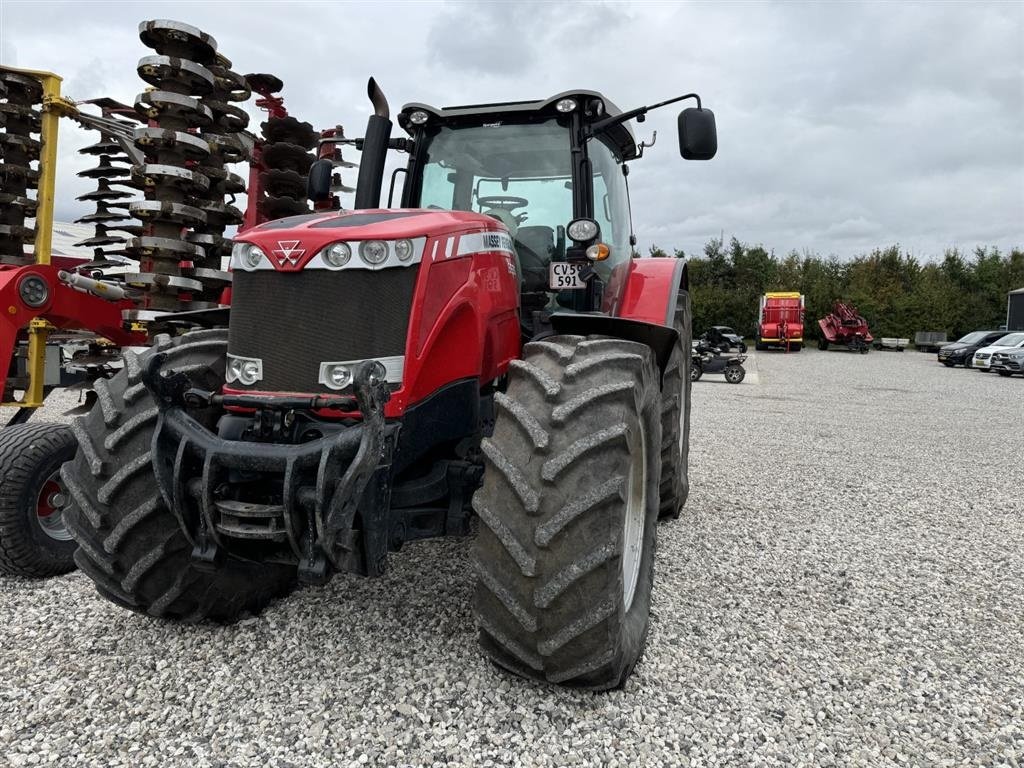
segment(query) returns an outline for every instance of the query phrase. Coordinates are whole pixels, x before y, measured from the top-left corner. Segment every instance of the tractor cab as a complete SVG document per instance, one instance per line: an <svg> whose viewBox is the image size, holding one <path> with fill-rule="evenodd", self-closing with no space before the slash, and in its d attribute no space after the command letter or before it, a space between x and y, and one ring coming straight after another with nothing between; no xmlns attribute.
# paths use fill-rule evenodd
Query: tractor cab
<svg viewBox="0 0 1024 768"><path fill-rule="evenodd" d="M626 161L636 158L637 148L630 129L621 123L594 136L587 129L592 120L621 112L602 95L589 91L565 92L543 101L438 109L421 104L406 105L397 120L414 141L402 199L403 207L438 208L480 212L502 221L510 232L518 258L523 294L535 300L542 295L541 304L556 303L554 288L572 289L584 283L572 268L552 269L552 263L568 263L569 252L599 242L607 247L593 263L596 280L606 284L615 265L629 258L632 247ZM571 294L562 297L564 303L572 304Z"/></svg>
<svg viewBox="0 0 1024 768"><path fill-rule="evenodd" d="M641 157L646 144L638 146L627 120L642 121L648 110L687 98L696 98L699 107L682 110L679 116L680 151L685 159L710 159L718 149L713 115L694 94L624 112L597 91L570 90L543 100L438 108L418 102L405 105L396 119L409 138L391 138L391 123L386 98L371 78L368 91L377 113L370 117L365 138L354 141L363 151L355 208L379 207L385 157L389 148L409 153L408 166L393 173L387 206L392 207L397 176L405 174L400 200L401 208L477 212L502 222L511 237L518 267L524 323L528 324L533 310L594 312L615 304L620 297L605 295L622 287L624 280L613 280L616 270L629 261L636 240L632 231L627 162ZM310 198L323 201L330 197L330 160L321 160L310 174Z"/></svg>

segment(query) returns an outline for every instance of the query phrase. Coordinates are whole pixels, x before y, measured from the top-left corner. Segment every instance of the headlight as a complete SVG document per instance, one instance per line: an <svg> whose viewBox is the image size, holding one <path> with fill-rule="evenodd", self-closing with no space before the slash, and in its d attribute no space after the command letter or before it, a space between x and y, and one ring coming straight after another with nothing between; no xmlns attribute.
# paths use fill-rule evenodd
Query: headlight
<svg viewBox="0 0 1024 768"><path fill-rule="evenodd" d="M568 113L574 111L578 106L577 101L571 98L563 98L556 103L556 110L562 113Z"/></svg>
<svg viewBox="0 0 1024 768"><path fill-rule="evenodd" d="M49 285L41 276L34 274L30 274L22 278L18 286L19 295L21 299L28 307L35 308L39 308L46 304L49 298Z"/></svg>
<svg viewBox="0 0 1024 768"><path fill-rule="evenodd" d="M263 367L261 359L241 357L228 354L225 379L227 383L237 382L250 387L262 379Z"/></svg>
<svg viewBox="0 0 1024 768"><path fill-rule="evenodd" d="M594 221L590 219L578 219L571 222L566 229L569 238L576 242L585 242L593 240L598 236L599 230L598 224Z"/></svg>
<svg viewBox="0 0 1024 768"><path fill-rule="evenodd" d="M328 247L323 254L323 258L325 262L329 267L338 268L344 267L351 258L351 248L345 243L337 243Z"/></svg>
<svg viewBox="0 0 1024 768"><path fill-rule="evenodd" d="M321 364L319 382L330 389L339 390L343 389L352 383L352 373L350 367L346 364L326 362Z"/></svg>
<svg viewBox="0 0 1024 768"><path fill-rule="evenodd" d="M428 121L429 117L428 113L422 110L416 110L409 114L409 121L415 125L423 125Z"/></svg>
<svg viewBox="0 0 1024 768"><path fill-rule="evenodd" d="M245 243L235 243L232 248L231 258L232 264L247 270L257 269L265 257L265 254L260 247L253 244Z"/></svg>
<svg viewBox="0 0 1024 768"><path fill-rule="evenodd" d="M388 245L383 241L374 240L362 242L359 247L359 254L363 261L372 266L376 266L384 262L388 256Z"/></svg>
<svg viewBox="0 0 1024 768"><path fill-rule="evenodd" d="M412 257L414 248L412 241L407 239L403 239L395 242L395 251L397 256L400 261L407 261Z"/></svg>

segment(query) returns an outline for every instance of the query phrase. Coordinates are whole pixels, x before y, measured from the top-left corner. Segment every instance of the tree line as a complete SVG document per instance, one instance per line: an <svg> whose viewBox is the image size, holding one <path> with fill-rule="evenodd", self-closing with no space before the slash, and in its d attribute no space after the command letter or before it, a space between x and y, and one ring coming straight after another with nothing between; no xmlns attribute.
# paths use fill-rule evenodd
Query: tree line
<svg viewBox="0 0 1024 768"><path fill-rule="evenodd" d="M676 249L673 255L654 245L650 250L650 256L687 258L695 335L714 325L726 325L749 337L755 332L760 295L769 291L800 291L806 298L806 336L814 338L818 333L817 320L827 314L836 300L855 304L876 337L913 337L917 331L944 331L953 339L976 329L996 329L1006 322L1007 292L1024 287L1024 250L1016 247L1006 254L993 247L977 247L969 255L955 248L947 250L941 260L922 262L896 245L847 260L793 251L781 259L760 245L748 246L734 237L727 244L720 238L706 243L702 255L693 256Z"/></svg>

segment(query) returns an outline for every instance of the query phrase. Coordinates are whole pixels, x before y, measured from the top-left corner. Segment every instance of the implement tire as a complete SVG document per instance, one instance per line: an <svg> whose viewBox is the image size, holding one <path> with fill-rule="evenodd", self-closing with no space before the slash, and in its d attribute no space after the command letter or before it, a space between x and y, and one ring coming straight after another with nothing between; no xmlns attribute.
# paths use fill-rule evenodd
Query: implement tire
<svg viewBox="0 0 1024 768"><path fill-rule="evenodd" d="M191 558L192 546L158 489L151 463L152 438L158 411L152 395L141 381L142 370L156 351L167 355L166 366L187 373L197 385L216 392L223 383L227 330L203 330L175 338L161 337L156 346L139 354L127 353L125 369L108 381L97 381L98 402L90 413L74 422L73 429L80 445L76 457L62 469L62 477L73 502L65 511L65 520L79 547L74 559L102 596L121 606L156 617L196 622L205 619L231 623L245 612L254 614L294 587L295 568L246 562L229 557L213 572L197 569Z"/></svg>
<svg viewBox="0 0 1024 768"><path fill-rule="evenodd" d="M24 577L43 578L70 572L76 567L73 558L77 546L71 537L64 522L62 508L66 495L59 478L60 465L74 457L77 445L71 430L66 425L46 423L32 423L6 427L0 430L0 573Z"/></svg>
<svg viewBox="0 0 1024 768"><path fill-rule="evenodd" d="M661 400L662 418L662 434L660 502L659 517L677 519L687 499L689 490L688 471L691 394L692 384L691 373L692 360L691 339L691 317L690 298L687 291L681 289L678 293L674 325L679 336L663 375Z"/></svg>
<svg viewBox="0 0 1024 768"><path fill-rule="evenodd" d="M648 632L659 499L661 415L657 368L650 347L633 342L601 337L557 336L526 345L523 360L511 363L508 391L496 396L498 415L493 436L481 444L487 462L484 483L473 499L481 524L475 548L476 610L482 647L495 663L519 675L564 685L601 690L622 686L642 654Z"/></svg>

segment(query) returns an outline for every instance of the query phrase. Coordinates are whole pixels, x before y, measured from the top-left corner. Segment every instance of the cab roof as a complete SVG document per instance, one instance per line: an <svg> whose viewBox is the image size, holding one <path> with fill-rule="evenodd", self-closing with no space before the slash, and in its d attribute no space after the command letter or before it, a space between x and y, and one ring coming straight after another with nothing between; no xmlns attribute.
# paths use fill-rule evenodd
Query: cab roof
<svg viewBox="0 0 1024 768"><path fill-rule="evenodd" d="M592 90L578 89L561 92L544 100L503 102L499 103L456 106L439 108L426 104L414 102L404 105L397 118L399 125L411 135L417 128L409 121L409 114L415 111L424 111L445 125L456 126L476 125L499 120L513 122L528 122L532 119L566 116L556 110L556 104L563 99L574 98L583 110L584 121L591 122L622 114L622 110L600 93ZM602 132L621 161L637 158L637 145L631 129L625 122L607 128Z"/></svg>

